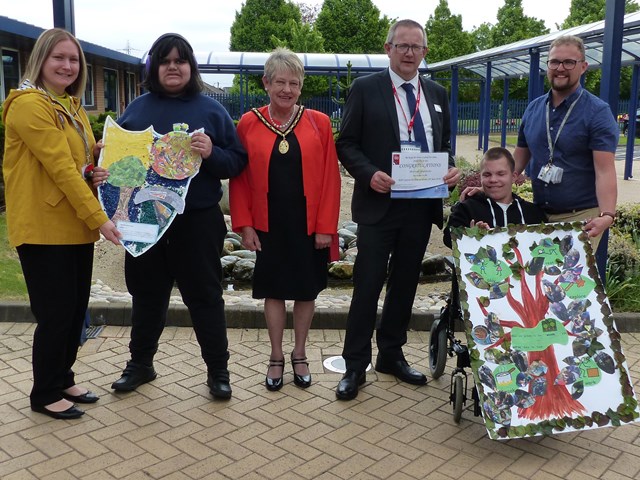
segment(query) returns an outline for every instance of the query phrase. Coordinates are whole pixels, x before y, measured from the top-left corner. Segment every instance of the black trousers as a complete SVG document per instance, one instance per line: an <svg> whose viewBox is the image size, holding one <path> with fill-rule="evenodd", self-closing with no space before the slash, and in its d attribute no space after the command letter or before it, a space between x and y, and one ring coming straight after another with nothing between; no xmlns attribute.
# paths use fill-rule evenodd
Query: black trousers
<svg viewBox="0 0 640 480"><path fill-rule="evenodd" d="M132 297L132 323L131 340L129 345L132 361L150 365L158 348L158 342L166 322L171 291L176 281L185 304L188 308L203 358L209 370L226 369L229 356L221 281L222 275L220 257L226 232L226 226L220 207L191 211L178 215L158 243L138 258L127 254L125 260L125 277L128 290Z"/></svg>
<svg viewBox="0 0 640 480"><path fill-rule="evenodd" d="M61 391L76 384L72 367L76 360L90 293L94 245L91 243L78 245L41 245L23 244L17 248L29 295L31 310L37 322L33 340L32 361L34 382L30 397L31 404L37 406L48 405L62 399Z"/></svg>
<svg viewBox="0 0 640 480"><path fill-rule="evenodd" d="M347 369L364 371L371 360L372 354L371 342L376 323L378 300L388 272L386 291L380 322L376 331L376 340L380 356L392 361L403 358L402 348L407 340L406 332L410 319L422 262L432 227L431 214L434 202L427 200L393 200L390 209L381 221L373 225L358 225L358 250L353 275L354 289L347 321L346 333L342 356L345 360Z"/></svg>

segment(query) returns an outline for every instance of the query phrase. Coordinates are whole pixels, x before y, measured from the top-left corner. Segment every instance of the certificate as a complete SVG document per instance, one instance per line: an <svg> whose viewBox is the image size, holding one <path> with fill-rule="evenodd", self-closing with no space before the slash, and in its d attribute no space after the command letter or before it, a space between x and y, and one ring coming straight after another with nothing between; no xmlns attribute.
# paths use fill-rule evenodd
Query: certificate
<svg viewBox="0 0 640 480"><path fill-rule="evenodd" d="M158 238L159 226L156 224L148 224L125 221L117 221L117 228L122 235L121 240L126 241L149 243L155 243Z"/></svg>
<svg viewBox="0 0 640 480"><path fill-rule="evenodd" d="M426 153L414 151L392 152L392 177L395 183L391 188L391 198L445 198L449 196L449 188L442 180L448 169L448 154L443 152L433 153Z"/></svg>

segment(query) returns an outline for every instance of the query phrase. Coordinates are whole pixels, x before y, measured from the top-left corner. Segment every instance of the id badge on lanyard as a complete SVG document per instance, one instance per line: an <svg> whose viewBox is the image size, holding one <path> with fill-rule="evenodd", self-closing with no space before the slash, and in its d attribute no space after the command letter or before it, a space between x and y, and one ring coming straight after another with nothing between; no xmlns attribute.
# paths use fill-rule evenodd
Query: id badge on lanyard
<svg viewBox="0 0 640 480"><path fill-rule="evenodd" d="M400 145L401 152L421 152L421 145L419 142L409 141L402 141L401 140Z"/></svg>

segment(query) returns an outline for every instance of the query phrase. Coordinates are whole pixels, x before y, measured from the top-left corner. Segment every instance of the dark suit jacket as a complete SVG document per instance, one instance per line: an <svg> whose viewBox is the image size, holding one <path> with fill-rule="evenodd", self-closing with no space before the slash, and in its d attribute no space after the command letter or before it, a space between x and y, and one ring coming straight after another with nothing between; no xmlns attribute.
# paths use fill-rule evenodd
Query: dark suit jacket
<svg viewBox="0 0 640 480"><path fill-rule="evenodd" d="M355 222L369 225L376 223L384 217L391 203L390 193L380 194L370 188L370 179L380 169L391 176L391 152L400 151L400 135L396 108L389 70L380 72L356 79L351 87L345 104L340 133L336 144L339 160L356 181L352 201L352 215ZM442 86L428 79L420 77L421 84L430 113L433 131L434 151L449 153L449 166L455 166L451 153L450 132L450 113L447 92ZM438 199L420 200L433 203L434 222L442 229L442 201ZM439 105L441 111L436 111L435 105Z"/></svg>

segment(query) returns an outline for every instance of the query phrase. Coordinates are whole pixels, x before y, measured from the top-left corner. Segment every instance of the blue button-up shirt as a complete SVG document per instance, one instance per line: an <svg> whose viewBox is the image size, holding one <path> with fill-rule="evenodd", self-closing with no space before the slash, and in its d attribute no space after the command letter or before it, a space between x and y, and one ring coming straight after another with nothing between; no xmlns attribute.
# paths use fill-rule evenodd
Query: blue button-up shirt
<svg viewBox="0 0 640 480"><path fill-rule="evenodd" d="M531 153L531 159L529 164L533 190L534 203L552 213L561 213L598 207L595 186L595 173L593 151L615 152L618 143L619 129L607 103L585 90L579 88L554 109L551 100L551 92L535 99L528 106L522 118L517 145L529 149ZM546 123L546 106L550 104L550 132L552 141L555 141L558 130L570 106L580 97L561 131L555 146L553 156L553 165L563 169L562 181L558 184L547 184L537 179L540 169L548 163L550 154Z"/></svg>

